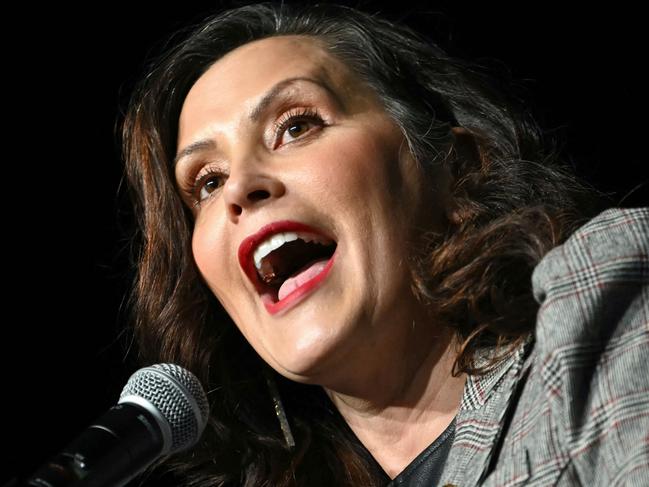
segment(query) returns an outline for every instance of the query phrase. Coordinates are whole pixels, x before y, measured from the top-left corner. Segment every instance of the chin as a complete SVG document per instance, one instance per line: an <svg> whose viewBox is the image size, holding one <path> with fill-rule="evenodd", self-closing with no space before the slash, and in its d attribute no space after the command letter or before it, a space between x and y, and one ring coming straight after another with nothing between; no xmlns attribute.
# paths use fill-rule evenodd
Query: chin
<svg viewBox="0 0 649 487"><path fill-rule="evenodd" d="M324 374L336 367L335 363L340 363L336 359L340 353L342 337L334 335L331 329L315 328L312 327L299 335L284 340L279 351L273 357L269 364L280 374L289 379L302 383L310 384L317 383Z"/></svg>

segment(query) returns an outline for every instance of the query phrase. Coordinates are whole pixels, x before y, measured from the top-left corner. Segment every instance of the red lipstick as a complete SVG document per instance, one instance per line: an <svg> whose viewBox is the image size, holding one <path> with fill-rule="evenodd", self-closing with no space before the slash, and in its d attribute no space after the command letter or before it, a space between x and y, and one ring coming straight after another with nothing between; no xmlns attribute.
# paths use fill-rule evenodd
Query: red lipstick
<svg viewBox="0 0 649 487"><path fill-rule="evenodd" d="M322 270L315 276L295 289L281 300L277 301L277 296L270 287L261 281L258 274L254 263L253 254L256 248L264 241L275 234L283 232L301 232L319 235L333 241L331 237L319 230L302 223L285 220L271 223L262 227L259 231L243 240L238 248L238 258L241 267L250 280L261 297L267 311L273 315L295 304L317 287L327 276L334 262L335 254L331 257Z"/></svg>

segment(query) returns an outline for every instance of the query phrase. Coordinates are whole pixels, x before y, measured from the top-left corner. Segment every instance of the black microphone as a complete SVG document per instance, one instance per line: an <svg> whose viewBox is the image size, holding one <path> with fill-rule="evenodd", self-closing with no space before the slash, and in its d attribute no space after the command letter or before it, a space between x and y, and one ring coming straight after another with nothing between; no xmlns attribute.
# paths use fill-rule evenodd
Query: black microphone
<svg viewBox="0 0 649 487"><path fill-rule="evenodd" d="M173 364L158 364L137 370L129 379L121 394L117 405L110 409L56 456L37 470L24 484L31 487L114 487L123 486L159 458L190 448L197 442L206 425L209 411L206 395L199 381L190 371Z"/></svg>

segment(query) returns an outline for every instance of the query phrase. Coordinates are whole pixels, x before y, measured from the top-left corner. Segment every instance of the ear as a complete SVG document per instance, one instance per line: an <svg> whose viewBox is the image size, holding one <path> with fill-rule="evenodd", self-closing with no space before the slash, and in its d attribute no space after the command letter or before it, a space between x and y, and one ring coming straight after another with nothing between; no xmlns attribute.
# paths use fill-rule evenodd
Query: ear
<svg viewBox="0 0 649 487"><path fill-rule="evenodd" d="M483 157L479 145L475 136L470 131L463 127L459 126L451 127L453 139L446 166L451 185L469 171L480 168L483 164ZM466 210L458 206L449 192L445 207L448 221L457 226L462 225L466 220L470 219L470 215L466 214Z"/></svg>
<svg viewBox="0 0 649 487"><path fill-rule="evenodd" d="M454 139L451 150L450 160L450 164L454 176L459 176L470 167L480 167L484 161L476 137L470 131L463 127L459 126L455 126L450 128Z"/></svg>

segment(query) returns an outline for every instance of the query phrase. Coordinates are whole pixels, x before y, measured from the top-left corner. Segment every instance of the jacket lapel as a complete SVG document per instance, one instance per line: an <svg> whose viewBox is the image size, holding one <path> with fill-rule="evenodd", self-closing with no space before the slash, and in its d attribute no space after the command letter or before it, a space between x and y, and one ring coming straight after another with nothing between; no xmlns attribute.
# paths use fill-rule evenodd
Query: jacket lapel
<svg viewBox="0 0 649 487"><path fill-rule="evenodd" d="M485 376L468 376L456 422L455 437L441 477L441 485L468 487L478 485L488 472L488 467L496 445L500 438L507 416L511 414L511 399L523 373L524 362L533 346L533 338L531 335L510 357ZM477 363L483 365L489 359L489 351L484 351Z"/></svg>

